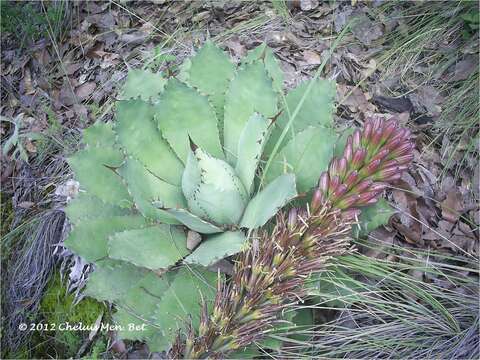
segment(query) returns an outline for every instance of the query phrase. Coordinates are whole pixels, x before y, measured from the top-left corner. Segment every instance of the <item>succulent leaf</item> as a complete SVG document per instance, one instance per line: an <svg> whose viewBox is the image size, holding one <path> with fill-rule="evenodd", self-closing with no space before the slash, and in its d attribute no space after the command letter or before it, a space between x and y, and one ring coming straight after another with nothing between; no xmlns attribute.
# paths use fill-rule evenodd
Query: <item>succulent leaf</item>
<svg viewBox="0 0 480 360"><path fill-rule="evenodd" d="M278 61L275 56L271 48L266 45L266 43L262 43L262 44L251 50L248 53L242 62L243 63L251 63L257 60L263 61L268 74L273 80L273 87L276 92L283 93L283 83L284 77Z"/></svg>
<svg viewBox="0 0 480 360"><path fill-rule="evenodd" d="M183 164L160 134L153 120L154 116L154 111L152 106L140 100L132 100L128 101L122 101L117 104L117 119L115 127L119 142L126 152L136 158L152 173L159 178L173 185L180 186L183 169Z"/></svg>
<svg viewBox="0 0 480 360"><path fill-rule="evenodd" d="M268 137L268 121L260 114L254 113L249 119L240 136L237 152L238 156L235 168L235 171L249 194L253 189L253 181L262 153L266 141Z"/></svg>
<svg viewBox="0 0 480 360"><path fill-rule="evenodd" d="M77 179L80 183L80 187L84 189L90 194L95 196L105 202L122 207L129 207L133 204L131 198L122 182L121 178L111 169L120 167L123 161L123 155L119 149L111 147L91 147L78 152L68 159L68 163L73 170Z"/></svg>
<svg viewBox="0 0 480 360"><path fill-rule="evenodd" d="M197 159L193 151L189 151L188 157L182 177L182 190L185 197L187 201L191 201L200 184L202 180L201 175L201 170Z"/></svg>
<svg viewBox="0 0 480 360"><path fill-rule="evenodd" d="M291 126L287 131L286 135L279 147L280 150L288 141L294 137L294 134L301 132L310 126L319 127L332 127L333 113L333 101L335 94L335 83L331 81L322 79L306 81L301 84L287 94L286 99L286 104L282 104L284 110L275 123L273 127L271 136L265 150L266 155L270 154L281 135L285 127L287 126L297 107L303 99L301 106ZM306 91L312 81L313 83L311 89L305 97Z"/></svg>
<svg viewBox="0 0 480 360"><path fill-rule="evenodd" d="M126 81L119 99L124 100L138 98L146 101L153 100L157 100L159 95L165 87L166 81L160 73L153 73L149 70L131 69L128 73Z"/></svg>
<svg viewBox="0 0 480 360"><path fill-rule="evenodd" d="M181 229L163 224L160 224L155 226L139 229L123 231L110 236L108 243L108 254L110 258L129 262L135 265L153 270L165 269L173 265L184 256L189 253L186 247L186 235Z"/></svg>
<svg viewBox="0 0 480 360"><path fill-rule="evenodd" d="M145 220L142 216L116 216L114 217L102 218L83 221L76 225L64 243L65 246L89 262L94 262L107 256L108 254L108 237L117 232L132 229L140 228L146 225Z"/></svg>
<svg viewBox="0 0 480 360"><path fill-rule="evenodd" d="M194 326L198 326L200 320L199 315L201 307L201 299L213 299L216 291L215 285L217 281L217 273L209 271L201 267L190 266L188 267L182 267L176 271L175 276L168 289L164 292L162 297L158 304L155 315L158 325L163 331L168 344L172 343L178 329L183 327L190 318ZM166 348L157 348L156 351L166 350Z"/></svg>
<svg viewBox="0 0 480 360"><path fill-rule="evenodd" d="M229 231L216 235L208 236L195 250L195 251L184 259L184 263L197 264L205 266L209 266L222 259L228 256L230 256L240 251L245 243L246 237L242 231Z"/></svg>
<svg viewBox="0 0 480 360"><path fill-rule="evenodd" d="M99 300L108 301L114 301L120 298L126 294L148 274L148 270L137 267L132 264L126 262L108 259L96 261L95 271L90 276L84 292L85 295L94 297Z"/></svg>
<svg viewBox="0 0 480 360"><path fill-rule="evenodd" d="M284 206L292 199L297 196L295 181L295 175L291 174L286 174L280 176L274 180L258 193L253 198L249 203L242 218L240 225L247 228L252 229L262 226L273 216L275 215L280 208Z"/></svg>
<svg viewBox="0 0 480 360"><path fill-rule="evenodd" d="M187 227L199 233L208 234L212 234L222 232L224 231L221 228L208 222L193 214L184 209L165 209L165 211L174 217L174 218Z"/></svg>
<svg viewBox="0 0 480 360"><path fill-rule="evenodd" d="M223 117L223 111L225 100L225 94L230 81L234 74L235 69L228 56L211 41L207 41L197 53L195 56L190 59L187 82L202 92L208 95L215 109L219 122L219 128L222 129Z"/></svg>
<svg viewBox="0 0 480 360"><path fill-rule="evenodd" d="M120 207L110 204L104 202L98 198L81 192L68 204L68 206L65 211L69 219L73 224L77 224L83 221L83 220L99 218L117 216L128 215L133 212L129 209Z"/></svg>
<svg viewBox="0 0 480 360"><path fill-rule="evenodd" d="M182 192L180 187L172 185L158 178L147 170L140 162L132 157L128 157L125 161L124 165L119 169L119 173L125 181L138 209L145 217L156 220L159 220L169 224L178 224L174 219L162 210L157 208L152 205L153 201L161 202L162 207L174 207L178 206L182 207L186 205Z"/></svg>
<svg viewBox="0 0 480 360"><path fill-rule="evenodd" d="M201 293L204 299L213 299L215 292L216 273L194 266L182 267L174 271L167 272L160 277L153 272L136 266L128 262L106 259L97 262L96 270L91 274L85 291L85 295L94 297L100 300L113 301L117 304L118 310L113 316L115 323L119 325L122 330L118 332L119 338L145 340L149 346L150 351L160 351L167 350L178 328L185 324L188 316L193 315L192 319L197 325L199 320L198 315L200 311ZM139 325L139 329L132 328L130 324Z"/></svg>
<svg viewBox="0 0 480 360"><path fill-rule="evenodd" d="M188 164L189 170L185 172L181 184L185 184L184 191L191 212L199 216L217 224L237 224L241 217L248 201L248 195L243 184L236 174L234 169L226 162L220 159L214 158L198 147L192 151L194 156L189 155ZM200 173L200 182L197 182L195 189L191 186L193 182L188 178L189 174L193 176L194 181L198 181L198 174Z"/></svg>
<svg viewBox="0 0 480 360"><path fill-rule="evenodd" d="M265 65L262 62L258 61L246 65L238 71L231 83L226 96L225 102L224 125L224 144L227 160L231 165L235 165L237 156L238 144L242 130L250 117L254 112L258 112L267 118L273 117L277 111L277 96L272 87L272 81L266 73Z"/></svg>
<svg viewBox="0 0 480 360"><path fill-rule="evenodd" d="M98 122L83 131L83 137L82 141L89 147L115 147L115 133L113 130L113 123L108 123Z"/></svg>
<svg viewBox="0 0 480 360"><path fill-rule="evenodd" d="M169 278L174 278L167 273L160 277L152 272L149 272L132 288L126 293L121 298L117 299L117 310L113 316L114 322L121 326L117 334L120 339L141 340L148 342L151 351L156 351L154 349L165 346L164 333L156 324L155 312L159 301L169 286ZM139 327L132 328L132 324Z"/></svg>
<svg viewBox="0 0 480 360"><path fill-rule="evenodd" d="M298 192L304 192L309 190L315 186L322 171L326 170L333 153L333 148L337 138L335 133L332 129L316 127L309 127L294 136L273 159L270 167L265 177L268 183L280 175L286 172L290 172L296 174L297 188Z"/></svg>
<svg viewBox="0 0 480 360"><path fill-rule="evenodd" d="M391 207L385 199L381 198L374 204L363 208L361 213L359 217L359 223L353 226L352 230L355 237L364 236L379 227L387 224L391 216L395 214L396 211Z"/></svg>
<svg viewBox="0 0 480 360"><path fill-rule="evenodd" d="M160 99L159 103L155 105L156 117L157 124L163 136L168 142L182 162L186 162L189 150L189 136L197 144L214 156L218 158L225 158L220 143L216 113L209 103L207 97L202 95L195 90L180 82L174 78L170 78Z"/></svg>

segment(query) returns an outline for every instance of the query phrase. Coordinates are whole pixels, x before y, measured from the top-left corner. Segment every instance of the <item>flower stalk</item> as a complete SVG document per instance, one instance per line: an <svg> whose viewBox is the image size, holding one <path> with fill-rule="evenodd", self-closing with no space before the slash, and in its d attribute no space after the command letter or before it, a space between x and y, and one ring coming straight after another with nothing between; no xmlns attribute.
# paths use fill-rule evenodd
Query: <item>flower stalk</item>
<svg viewBox="0 0 480 360"><path fill-rule="evenodd" d="M398 127L396 120L384 121L376 118L366 120L363 131L358 130L348 137L342 157L332 159L327 171L321 174L311 200L306 208L293 208L277 215L275 228L269 232L260 230L247 249L240 253L235 263L233 277L227 281L219 277L213 311L209 317L207 302L203 301L198 332L190 324L185 335L179 334L170 352L171 358L223 358L230 352L243 348L255 341L260 340L277 320L282 309L298 302L305 296L303 285L305 279L313 273L323 270L331 257L338 256L347 252L351 227L360 213L360 207L375 203L387 185L399 179L413 159L412 150L414 146L410 139L410 131Z"/></svg>

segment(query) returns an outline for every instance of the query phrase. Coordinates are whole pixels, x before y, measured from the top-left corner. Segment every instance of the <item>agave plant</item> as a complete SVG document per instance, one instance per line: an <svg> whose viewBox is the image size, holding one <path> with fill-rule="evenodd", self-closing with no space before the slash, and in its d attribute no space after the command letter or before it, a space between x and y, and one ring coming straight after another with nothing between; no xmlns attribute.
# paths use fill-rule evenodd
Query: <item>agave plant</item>
<svg viewBox="0 0 480 360"><path fill-rule="evenodd" d="M96 266L90 276L85 293L98 299L112 302L117 306L114 320L119 326L119 337L145 340L153 352L167 349L178 327L191 315L194 326L199 320L200 303L213 301L217 274L208 270L208 266L225 257L239 252L245 244L247 234L262 226L299 192L306 192L315 186L322 171L327 170L337 137L332 126L332 100L334 96L334 85L330 81L314 79L300 85L284 96L282 87L283 75L271 50L264 45L252 50L237 67L212 42L207 42L194 56L183 63L177 75L168 77L145 70L131 70L116 105L116 119L114 123L97 123L84 131L84 147L67 160L80 184L80 194L68 206L66 211L73 228L64 245ZM200 244L192 249L187 244L188 230L202 234Z"/></svg>

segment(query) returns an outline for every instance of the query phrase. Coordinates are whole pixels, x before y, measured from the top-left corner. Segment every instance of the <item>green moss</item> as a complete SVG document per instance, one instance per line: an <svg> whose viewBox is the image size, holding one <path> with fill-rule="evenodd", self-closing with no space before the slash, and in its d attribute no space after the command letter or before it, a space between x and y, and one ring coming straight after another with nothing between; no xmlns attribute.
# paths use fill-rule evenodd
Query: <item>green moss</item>
<svg viewBox="0 0 480 360"><path fill-rule="evenodd" d="M39 358L53 357L56 358L65 358L74 357L85 340L89 336L89 331L60 330L58 326L68 324L72 326L82 323L85 326L94 325L98 317L106 311L106 306L90 298L86 298L74 305L74 295L68 293L57 271L50 281L40 305L39 314L45 324L51 329L51 324L55 324L55 330L51 331L36 332L33 337L32 356ZM97 355L106 349L101 335L98 341L92 345L92 353Z"/></svg>

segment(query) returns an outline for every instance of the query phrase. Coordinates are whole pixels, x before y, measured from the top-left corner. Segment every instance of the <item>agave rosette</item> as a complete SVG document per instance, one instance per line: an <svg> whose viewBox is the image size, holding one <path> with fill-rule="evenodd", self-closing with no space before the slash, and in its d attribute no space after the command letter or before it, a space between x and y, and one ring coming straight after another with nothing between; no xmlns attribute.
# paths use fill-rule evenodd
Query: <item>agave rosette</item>
<svg viewBox="0 0 480 360"><path fill-rule="evenodd" d="M263 45L251 51L238 67L233 65L226 54L209 41L194 56L183 63L177 76L168 78L146 70L131 70L116 106L116 121L112 123L97 123L84 131L84 148L68 159L81 188L80 195L69 204L66 210L73 229L65 244L70 250L96 265L87 285L86 294L116 304L115 321L123 326L119 337L146 340L152 352L166 349L176 330L190 314L197 314L201 297L213 299L216 274L207 270L206 266L240 251L245 242L247 232L262 226L299 192L305 192L313 188L322 171L327 170L336 139L332 126L333 83L325 80L310 80L282 96L283 75L270 49ZM202 241L195 249L187 249L187 229L202 234ZM126 325L148 323L147 330L137 330ZM266 159L270 166L265 169Z"/></svg>

